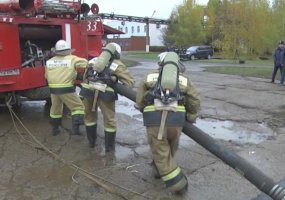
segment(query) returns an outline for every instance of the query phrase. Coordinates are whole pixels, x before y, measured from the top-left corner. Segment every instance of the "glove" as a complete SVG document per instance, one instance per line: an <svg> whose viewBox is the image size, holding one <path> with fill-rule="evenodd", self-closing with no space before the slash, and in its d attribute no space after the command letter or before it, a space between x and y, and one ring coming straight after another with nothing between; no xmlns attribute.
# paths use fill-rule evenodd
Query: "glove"
<svg viewBox="0 0 285 200"><path fill-rule="evenodd" d="M190 123L192 124L196 122L197 114L194 114L186 113L186 120Z"/></svg>
<svg viewBox="0 0 285 200"><path fill-rule="evenodd" d="M94 77L96 75L96 71L92 68L94 67L88 67L87 69L87 73L86 74L87 78L92 77Z"/></svg>
<svg viewBox="0 0 285 200"><path fill-rule="evenodd" d="M113 84L116 84L118 81L118 77L116 75L112 75L111 78L113 82Z"/></svg>

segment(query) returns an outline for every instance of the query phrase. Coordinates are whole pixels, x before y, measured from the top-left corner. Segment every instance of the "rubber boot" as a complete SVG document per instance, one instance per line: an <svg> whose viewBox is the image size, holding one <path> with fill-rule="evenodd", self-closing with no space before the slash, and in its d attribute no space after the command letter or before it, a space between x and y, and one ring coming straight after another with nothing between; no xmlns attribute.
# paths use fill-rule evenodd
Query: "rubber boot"
<svg viewBox="0 0 285 200"><path fill-rule="evenodd" d="M89 146L90 148L94 148L97 136L96 129L97 129L97 125L92 125L94 126L86 126L86 130L87 136L89 142Z"/></svg>
<svg viewBox="0 0 285 200"><path fill-rule="evenodd" d="M105 131L105 152L114 152L115 150L115 142L116 132L111 132Z"/></svg>
<svg viewBox="0 0 285 200"><path fill-rule="evenodd" d="M181 178L179 179L181 180L171 181L167 181L170 182L165 186L174 194L178 195L182 195L187 191L188 187L188 181L186 176L181 172L181 174L179 175L178 173L177 177L173 178L175 179L180 176ZM167 185L169 184L170 183L170 185Z"/></svg>
<svg viewBox="0 0 285 200"><path fill-rule="evenodd" d="M52 118L50 119L50 123L52 126L52 135L55 136L59 134L60 133L60 129L59 126L60 128L62 118Z"/></svg>
<svg viewBox="0 0 285 200"><path fill-rule="evenodd" d="M84 117L83 115L73 115L72 118L72 134L75 135L81 135L80 130L79 128L81 127L79 126L84 124L83 116Z"/></svg>
<svg viewBox="0 0 285 200"><path fill-rule="evenodd" d="M175 192L176 195L183 195L187 192L188 188L188 182L182 187L183 188Z"/></svg>

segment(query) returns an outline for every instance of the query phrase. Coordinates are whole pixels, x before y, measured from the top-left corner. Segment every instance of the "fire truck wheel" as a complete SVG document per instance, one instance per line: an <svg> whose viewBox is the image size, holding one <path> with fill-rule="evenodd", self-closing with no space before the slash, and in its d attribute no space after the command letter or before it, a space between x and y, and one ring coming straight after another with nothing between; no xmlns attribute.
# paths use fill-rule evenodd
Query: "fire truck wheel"
<svg viewBox="0 0 285 200"><path fill-rule="evenodd" d="M29 98L27 99L36 100L46 100L50 99L50 91L48 87L46 86L47 87L43 87L39 88L26 91L22 93L22 96Z"/></svg>

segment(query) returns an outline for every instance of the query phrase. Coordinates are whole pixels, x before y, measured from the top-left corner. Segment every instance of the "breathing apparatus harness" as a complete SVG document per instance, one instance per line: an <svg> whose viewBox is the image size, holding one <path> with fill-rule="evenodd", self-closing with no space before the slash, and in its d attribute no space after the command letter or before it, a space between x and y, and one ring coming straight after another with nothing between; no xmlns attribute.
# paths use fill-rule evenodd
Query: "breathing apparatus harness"
<svg viewBox="0 0 285 200"><path fill-rule="evenodd" d="M177 72L176 81L176 85L174 89L172 90L171 90L168 88L163 88L163 85L162 87L161 83L163 68L165 65L170 64L176 66L178 72L179 72L179 70L178 64L172 61L166 61L168 62L164 62L159 73L158 79L154 87L150 90L149 94L151 97L151 102L152 104L154 99L158 99L164 104L169 104L175 101L180 101L183 99L180 94L179 83L179 73L178 74Z"/></svg>
<svg viewBox="0 0 285 200"><path fill-rule="evenodd" d="M89 82L94 82L101 81L105 83L110 86L113 86L118 80L119 79L115 76L113 76L117 79L115 81L113 80L110 74L110 66L112 65L113 61L114 60L116 56L108 49L104 49L101 51L105 51L109 53L111 57L109 60L108 64L105 67L101 72L98 72L91 67L88 68L87 73L87 78Z"/></svg>
<svg viewBox="0 0 285 200"><path fill-rule="evenodd" d="M177 63L170 60L167 61L160 64L162 68L161 69L154 87L150 90L149 95L150 98L154 105L154 109L157 111L161 111L161 116L159 129L157 138L158 140L162 140L164 134L164 130L167 125L167 119L169 112L174 113L176 113L179 107L178 102L182 100L183 99L180 94L179 83L179 67ZM174 86L174 80L172 83L172 76L175 71L174 72L173 68L176 67L176 82ZM164 70L168 70L170 71L165 71L164 75ZM170 88L165 88L167 87L172 87ZM170 79L166 79L170 77ZM166 77L164 77L165 74ZM163 84L162 82L163 79Z"/></svg>

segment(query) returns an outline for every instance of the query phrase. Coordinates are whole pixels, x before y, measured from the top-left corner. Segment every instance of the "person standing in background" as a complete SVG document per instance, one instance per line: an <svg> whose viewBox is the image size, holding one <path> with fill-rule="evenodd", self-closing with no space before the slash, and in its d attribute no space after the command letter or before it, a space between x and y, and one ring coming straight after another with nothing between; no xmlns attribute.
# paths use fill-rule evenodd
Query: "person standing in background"
<svg viewBox="0 0 285 200"><path fill-rule="evenodd" d="M274 67L272 75L271 83L274 83L275 81L276 74L278 70L279 69L281 76L280 84L282 80L282 68L281 63L282 55L284 48L284 41L280 41L278 44L278 46L275 50L273 59L274 61ZM284 83L284 79L283 77L283 81Z"/></svg>

